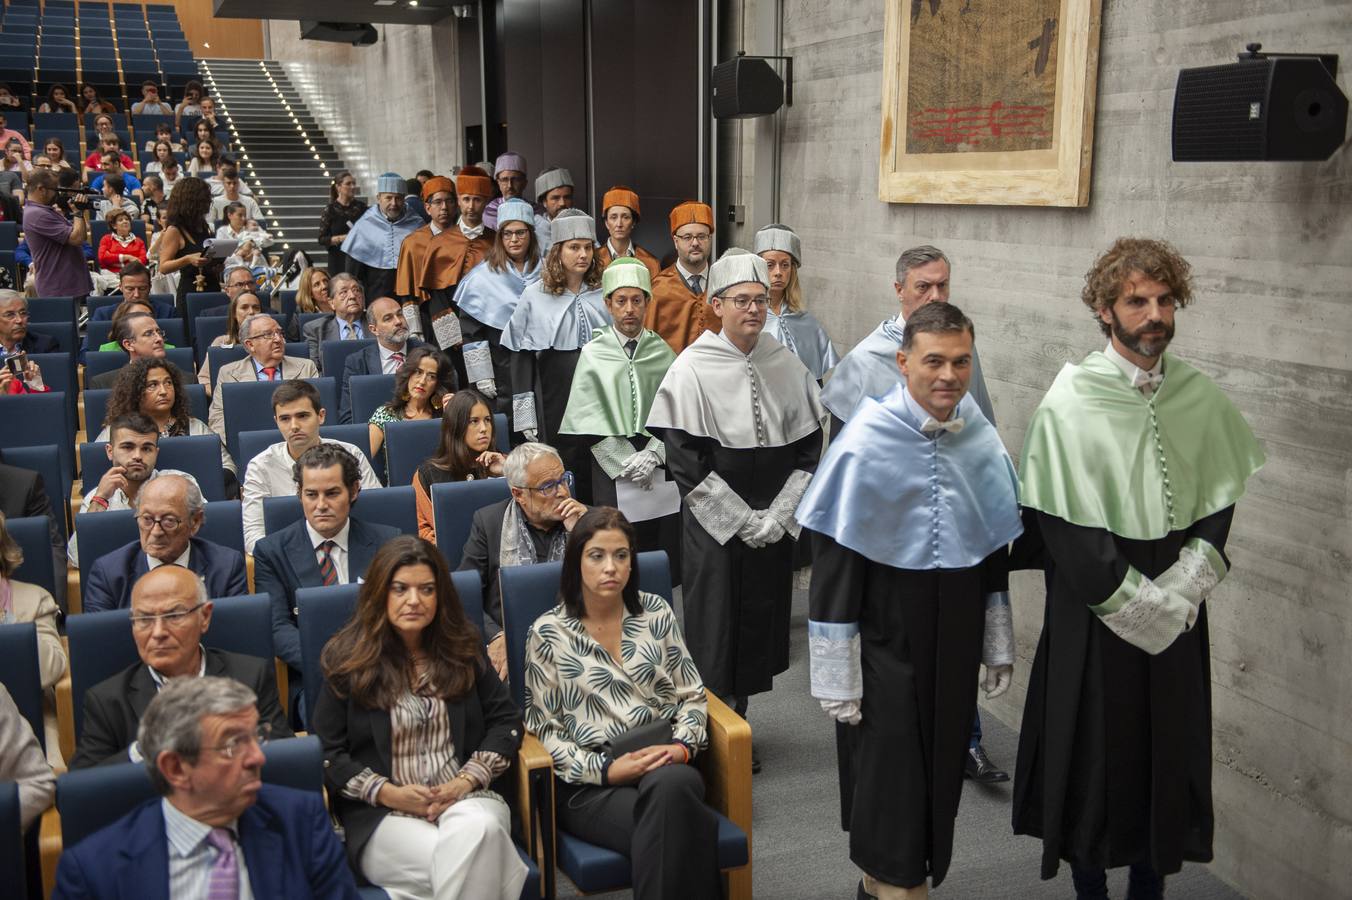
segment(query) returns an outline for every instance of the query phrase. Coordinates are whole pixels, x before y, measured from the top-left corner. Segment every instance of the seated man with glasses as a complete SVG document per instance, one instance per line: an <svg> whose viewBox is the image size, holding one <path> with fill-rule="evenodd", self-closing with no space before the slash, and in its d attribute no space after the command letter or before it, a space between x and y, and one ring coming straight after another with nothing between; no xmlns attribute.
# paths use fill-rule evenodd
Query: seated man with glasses
<svg viewBox="0 0 1352 900"><path fill-rule="evenodd" d="M166 354L165 333L159 326L154 317L148 313L136 313L122 317L115 325L110 336L117 346L128 354L128 363L144 358L164 358ZM111 389L123 368L118 368L99 374L86 382L86 389ZM179 370L182 384L191 384L194 380L194 375Z"/></svg>
<svg viewBox="0 0 1352 900"><path fill-rule="evenodd" d="M70 768L75 769L110 763L142 760L143 752L137 741L137 727L159 691L172 679L214 676L230 678L249 688L258 698L260 720L277 736L291 736L278 697L272 661L203 647L201 641L210 626L213 608L206 588L191 570L175 565L165 565L143 575L135 584L131 604L131 628L140 661L87 690L83 704L83 729Z"/></svg>
<svg viewBox="0 0 1352 900"><path fill-rule="evenodd" d="M62 853L53 897L139 897L252 898L259 900L301 900L316 897L355 900L358 896L341 844L333 830L320 793L261 783L265 742L279 736L275 727L269 731L261 700L250 688L228 677L174 679L146 707L139 734L150 782L160 796L146 801L121 818Z"/></svg>
<svg viewBox="0 0 1352 900"><path fill-rule="evenodd" d="M217 374L208 417L208 426L224 440L226 439L224 412L224 392L219 386L231 383L261 381L283 382L288 380L318 377L319 373L314 363L306 358L285 356L286 336L279 321L265 312L248 316L240 325L239 332L240 340L249 356L244 359L223 365Z"/></svg>
<svg viewBox="0 0 1352 900"><path fill-rule="evenodd" d="M20 351L28 354L58 352L57 340L43 333L28 330L30 318L27 299L19 292L6 289L0 291L0 357L6 357Z"/></svg>
<svg viewBox="0 0 1352 900"><path fill-rule="evenodd" d="M108 553L94 562L88 574L88 583L82 586L83 611L89 613L130 607L134 587L143 575L163 565L175 565L190 569L204 584L209 597L220 598L248 594L243 555L236 550L210 542L196 536L204 520L206 503L195 480L184 474L158 473L143 484L133 501L139 539Z"/></svg>
<svg viewBox="0 0 1352 900"><path fill-rule="evenodd" d="M502 613L498 574L500 568L562 560L569 533L588 508L572 497L573 473L566 471L557 450L543 443L527 442L514 448L504 462L504 473L511 491L510 498L479 509L475 512L459 570L478 570L483 591L486 636L491 638L488 646L489 656L501 679L507 676L505 640L502 631Z"/></svg>

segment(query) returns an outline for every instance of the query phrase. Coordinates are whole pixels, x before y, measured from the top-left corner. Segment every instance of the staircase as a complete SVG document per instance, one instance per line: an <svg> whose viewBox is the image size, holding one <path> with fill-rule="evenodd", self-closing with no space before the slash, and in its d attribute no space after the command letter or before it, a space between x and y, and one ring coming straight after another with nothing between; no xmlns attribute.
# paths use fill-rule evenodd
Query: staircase
<svg viewBox="0 0 1352 900"><path fill-rule="evenodd" d="M327 258L317 239L321 213L329 201L329 181L345 166L277 61L206 59L198 61L202 81L230 123L231 151L268 221L260 223L276 237L280 255L291 249L303 249L322 266Z"/></svg>

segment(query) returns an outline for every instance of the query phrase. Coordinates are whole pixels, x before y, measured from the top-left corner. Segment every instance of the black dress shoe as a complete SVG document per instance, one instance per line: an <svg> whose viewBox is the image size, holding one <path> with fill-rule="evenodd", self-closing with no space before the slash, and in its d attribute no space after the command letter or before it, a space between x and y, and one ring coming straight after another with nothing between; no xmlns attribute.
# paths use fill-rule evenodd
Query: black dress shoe
<svg viewBox="0 0 1352 900"><path fill-rule="evenodd" d="M991 762L980 744L968 749L964 770L965 777L969 778L980 784L990 784L1001 783L1009 781L1008 773L1000 769Z"/></svg>
<svg viewBox="0 0 1352 900"><path fill-rule="evenodd" d="M762 766L758 751L753 743L751 754L751 770L754 775L760 773Z"/></svg>

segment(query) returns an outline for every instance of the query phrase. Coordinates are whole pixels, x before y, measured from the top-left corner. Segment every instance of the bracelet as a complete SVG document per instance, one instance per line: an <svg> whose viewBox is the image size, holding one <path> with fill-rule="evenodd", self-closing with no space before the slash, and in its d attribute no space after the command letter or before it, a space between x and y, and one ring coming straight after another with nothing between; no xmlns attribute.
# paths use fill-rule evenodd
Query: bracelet
<svg viewBox="0 0 1352 900"><path fill-rule="evenodd" d="M96 494L90 496L90 503L100 505L105 510L109 509L109 504L107 500Z"/></svg>

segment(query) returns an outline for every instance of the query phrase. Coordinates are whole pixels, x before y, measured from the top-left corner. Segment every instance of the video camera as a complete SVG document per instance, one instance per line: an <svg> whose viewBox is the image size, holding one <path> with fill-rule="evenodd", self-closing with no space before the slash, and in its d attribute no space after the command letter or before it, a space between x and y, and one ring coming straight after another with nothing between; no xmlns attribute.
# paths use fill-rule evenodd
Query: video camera
<svg viewBox="0 0 1352 900"><path fill-rule="evenodd" d="M93 209L96 200L102 196L98 190L82 185L69 187L59 187L55 189L56 197L55 202L65 213L70 214L74 211L87 211Z"/></svg>

